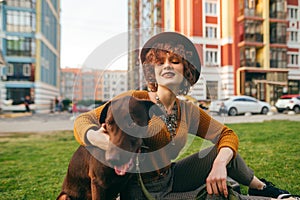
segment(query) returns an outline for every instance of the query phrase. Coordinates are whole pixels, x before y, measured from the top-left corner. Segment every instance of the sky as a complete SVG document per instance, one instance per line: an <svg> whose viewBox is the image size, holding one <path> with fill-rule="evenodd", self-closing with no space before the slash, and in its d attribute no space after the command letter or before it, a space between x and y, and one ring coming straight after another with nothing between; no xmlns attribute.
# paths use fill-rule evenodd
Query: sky
<svg viewBox="0 0 300 200"><path fill-rule="evenodd" d="M127 32L127 5L128 1L126 0L61 0L61 68L71 67L74 68L82 67L85 62L95 49L115 36ZM128 64L123 62L127 59L122 60L115 65L126 65Z"/></svg>

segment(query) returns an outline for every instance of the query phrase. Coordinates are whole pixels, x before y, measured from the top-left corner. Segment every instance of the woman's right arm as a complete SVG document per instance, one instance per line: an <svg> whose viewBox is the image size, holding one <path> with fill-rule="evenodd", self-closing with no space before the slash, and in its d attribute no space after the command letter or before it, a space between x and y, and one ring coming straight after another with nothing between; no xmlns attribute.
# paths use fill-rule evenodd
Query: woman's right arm
<svg viewBox="0 0 300 200"><path fill-rule="evenodd" d="M109 141L109 137L106 133L106 129L105 124L100 125L99 118L101 112L104 107L104 105L85 113L83 113L77 117L74 123L74 134L75 138L79 144L86 146L89 145L93 145L105 150L107 147Z"/></svg>
<svg viewBox="0 0 300 200"><path fill-rule="evenodd" d="M105 124L100 124L99 120L103 109L106 105L107 104L105 104L95 108L95 109L85 113L83 113L77 117L74 123L74 135L79 144L86 146L89 145L93 145L105 150L107 148L109 141L109 137L106 131L106 129ZM120 98L126 96L133 96L134 91L127 91L113 98L115 99ZM149 95L147 93L141 93L145 95Z"/></svg>

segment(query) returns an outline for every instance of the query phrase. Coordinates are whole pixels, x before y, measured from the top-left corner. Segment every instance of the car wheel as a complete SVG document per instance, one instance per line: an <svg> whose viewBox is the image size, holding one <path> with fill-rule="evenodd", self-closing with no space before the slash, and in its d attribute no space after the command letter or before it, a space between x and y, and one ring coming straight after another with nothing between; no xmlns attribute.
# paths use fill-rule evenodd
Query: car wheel
<svg viewBox="0 0 300 200"><path fill-rule="evenodd" d="M228 115L232 116L236 116L238 113L236 108L230 108L228 112Z"/></svg>
<svg viewBox="0 0 300 200"><path fill-rule="evenodd" d="M267 114L269 111L270 110L266 107L263 107L261 111L261 114Z"/></svg>
<svg viewBox="0 0 300 200"><path fill-rule="evenodd" d="M299 106L295 106L293 109L295 113L299 113L300 111L300 107Z"/></svg>

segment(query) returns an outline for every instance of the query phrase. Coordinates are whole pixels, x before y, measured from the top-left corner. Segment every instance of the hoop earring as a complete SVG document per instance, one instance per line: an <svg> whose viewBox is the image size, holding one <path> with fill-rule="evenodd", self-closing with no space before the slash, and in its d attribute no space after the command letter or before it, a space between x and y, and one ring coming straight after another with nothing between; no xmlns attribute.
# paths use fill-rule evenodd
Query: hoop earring
<svg viewBox="0 0 300 200"><path fill-rule="evenodd" d="M155 82L152 89L152 92L156 92L157 90L158 85L157 82Z"/></svg>
<svg viewBox="0 0 300 200"><path fill-rule="evenodd" d="M148 90L152 92L156 92L157 90L158 85L157 82L150 82L148 85Z"/></svg>

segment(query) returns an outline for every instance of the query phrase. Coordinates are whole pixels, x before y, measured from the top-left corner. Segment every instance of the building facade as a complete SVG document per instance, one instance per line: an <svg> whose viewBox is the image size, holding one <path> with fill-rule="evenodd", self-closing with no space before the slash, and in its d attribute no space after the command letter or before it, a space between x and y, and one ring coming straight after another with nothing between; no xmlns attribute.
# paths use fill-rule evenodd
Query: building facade
<svg viewBox="0 0 300 200"><path fill-rule="evenodd" d="M36 103L36 112L49 112L52 99L59 95L60 73L60 29L60 0L51 0L47 1L41 0L6 0L1 2L0 7L0 46L5 64L2 68L0 89L1 93L1 100L9 99L13 100L13 104L23 103L24 97L28 95Z"/></svg>
<svg viewBox="0 0 300 200"><path fill-rule="evenodd" d="M234 64L236 92L238 94L244 94L258 98L269 102L273 105L282 94L291 93L300 93L300 75L299 52L300 48L299 41L299 10L300 6L298 0L261 0L259 1L250 0L246 1L235 1L233 7L235 11L234 13L233 51L235 54Z"/></svg>
<svg viewBox="0 0 300 200"><path fill-rule="evenodd" d="M90 69L70 68L62 68L61 71L61 98L66 99L79 101L80 100L94 100L107 101L120 94L128 90L127 75L127 70L94 70Z"/></svg>
<svg viewBox="0 0 300 200"><path fill-rule="evenodd" d="M200 79L192 89L190 94L198 100L208 100L221 99L233 95L243 94L255 97L261 100L269 101L272 105L279 96L285 93L300 93L300 62L299 29L300 25L299 20L299 13L300 7L299 0L235 0L231 1L223 0L160 0L160 7L161 29L174 31L182 33L191 39L194 43L197 49L202 62L202 70ZM156 14L148 9L149 16Z"/></svg>
<svg viewBox="0 0 300 200"><path fill-rule="evenodd" d="M162 22L162 13L161 13L163 9L162 4L162 0L151 0L153 1L145 0L128 0L128 89L141 89L144 87L145 83L142 70L140 66L139 57L139 53L140 49L150 36L160 32L163 27Z"/></svg>

